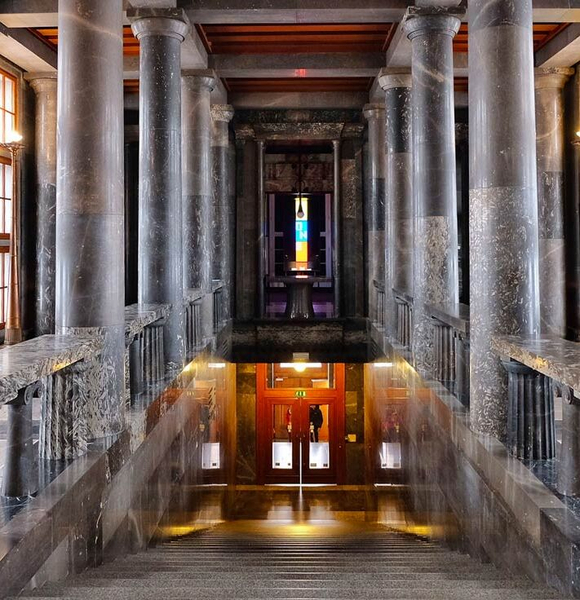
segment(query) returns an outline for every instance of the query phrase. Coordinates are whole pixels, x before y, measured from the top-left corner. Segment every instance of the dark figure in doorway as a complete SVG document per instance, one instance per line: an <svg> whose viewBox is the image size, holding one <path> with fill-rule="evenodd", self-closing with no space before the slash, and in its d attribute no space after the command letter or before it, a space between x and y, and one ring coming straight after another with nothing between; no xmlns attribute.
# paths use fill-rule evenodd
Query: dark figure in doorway
<svg viewBox="0 0 580 600"><path fill-rule="evenodd" d="M322 412L320 409L319 405L311 405L309 414L310 426L310 442L319 442L319 430L322 426L324 421Z"/></svg>

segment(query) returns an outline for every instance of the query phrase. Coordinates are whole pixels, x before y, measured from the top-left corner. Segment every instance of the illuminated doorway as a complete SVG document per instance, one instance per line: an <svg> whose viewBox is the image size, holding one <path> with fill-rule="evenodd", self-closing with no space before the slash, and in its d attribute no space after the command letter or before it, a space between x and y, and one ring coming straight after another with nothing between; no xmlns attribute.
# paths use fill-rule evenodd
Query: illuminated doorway
<svg viewBox="0 0 580 600"><path fill-rule="evenodd" d="M345 364L315 363L292 363L258 364L257 369L257 421L258 479L260 483L312 484L319 483L340 483L344 482L345 464Z"/></svg>

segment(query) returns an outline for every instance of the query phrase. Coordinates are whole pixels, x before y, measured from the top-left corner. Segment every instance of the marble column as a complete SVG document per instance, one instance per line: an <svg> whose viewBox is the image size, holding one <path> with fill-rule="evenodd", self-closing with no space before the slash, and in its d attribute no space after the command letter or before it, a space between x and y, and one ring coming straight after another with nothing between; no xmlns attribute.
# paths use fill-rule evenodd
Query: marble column
<svg viewBox="0 0 580 600"><path fill-rule="evenodd" d="M333 191L332 214L332 265L334 296L334 316L339 318L342 314L342 242L341 235L342 231L341 220L342 211L341 194L341 144L340 140L333 140Z"/></svg>
<svg viewBox="0 0 580 600"><path fill-rule="evenodd" d="M413 296L413 239L412 132L411 92L412 80L410 69L383 69L379 76L379 82L385 93L385 114L386 190L385 208L386 254L386 324L388 333L393 337L397 330L397 312L392 288Z"/></svg>
<svg viewBox="0 0 580 600"><path fill-rule="evenodd" d="M140 111L139 262L138 301L145 304L165 303L171 306L164 328L165 361L169 369L182 367L185 359L184 299L183 288L181 123L181 45L189 29L187 18L181 9L136 9L128 12L134 33L140 42Z"/></svg>
<svg viewBox="0 0 580 600"><path fill-rule="evenodd" d="M565 137L563 88L569 77L575 72L571 68L540 68L535 70L536 132L538 202L540 315L542 331L564 337L566 332L565 297L566 276L564 226L564 172L565 168L564 141Z"/></svg>
<svg viewBox="0 0 580 600"><path fill-rule="evenodd" d="M459 28L461 11L456 9L424 8L409 7L403 25L412 45L412 86L413 185L415 230L414 263L414 316L412 345L417 369L431 371L433 364L433 330L426 304L455 304L458 300L458 246L453 65L453 39Z"/></svg>
<svg viewBox="0 0 580 600"><path fill-rule="evenodd" d="M538 244L538 225L532 24L532 0L490 3L486 0L469 0L470 41L469 135L470 147L470 259L471 403L470 416L472 430L504 439L506 435L507 413L507 374L498 357L491 351L491 337L497 334L527 335L539 333Z"/></svg>
<svg viewBox="0 0 580 600"><path fill-rule="evenodd" d="M378 315L378 294L377 285L384 290L385 278L385 132L385 108L383 104L366 104L363 113L368 122L368 150L366 170L365 197L366 260L368 267L367 295L368 299L368 315L371 320L381 322L384 315Z"/></svg>
<svg viewBox="0 0 580 600"><path fill-rule="evenodd" d="M202 336L204 345L209 342L213 334L212 266L214 260L213 239L218 233L215 208L213 203L212 190L211 123L210 94L215 85L216 79L215 72L211 70L184 71L182 75L182 168L183 252L184 289L200 289L203 294L201 309L202 313Z"/></svg>
<svg viewBox="0 0 580 600"><path fill-rule="evenodd" d="M265 144L264 140L257 140L257 189L259 229L258 234L258 287L257 291L258 305L258 311L257 316L261 318L265 317L266 307L266 277L267 269L266 265L267 257L266 243L267 239L267 210L266 206L264 162Z"/></svg>
<svg viewBox="0 0 580 600"><path fill-rule="evenodd" d="M78 399L86 414L89 437L98 438L119 432L124 426L124 352L125 348L124 295L124 199L123 176L123 2L119 0L96 3L92 0L60 0L58 18L59 40L58 67L56 243L55 330L60 334L103 335L104 350L85 398Z"/></svg>
<svg viewBox="0 0 580 600"><path fill-rule="evenodd" d="M223 104L215 104L211 106L212 126L213 192L217 216L217 230L220 234L214 236L214 271L213 278L223 281L223 316L225 320L231 319L233 315L232 306L234 279L235 241L235 177L233 149L229 136L229 124L234 115L234 110L231 105Z"/></svg>
<svg viewBox="0 0 580 600"><path fill-rule="evenodd" d="M248 125L237 125L235 129L236 145L236 229L235 294L235 317L240 320L251 320L255 318L258 310L257 294L258 284L258 259L259 251L258 246L259 230L257 168L257 145L255 139L255 133L252 127Z"/></svg>
<svg viewBox="0 0 580 600"><path fill-rule="evenodd" d="M37 256L36 269L36 304L35 335L41 335L55 333L55 277L56 265L55 261L56 227L56 160L57 86L56 73L38 73L25 76L36 95L35 130L36 180L37 230L36 251Z"/></svg>

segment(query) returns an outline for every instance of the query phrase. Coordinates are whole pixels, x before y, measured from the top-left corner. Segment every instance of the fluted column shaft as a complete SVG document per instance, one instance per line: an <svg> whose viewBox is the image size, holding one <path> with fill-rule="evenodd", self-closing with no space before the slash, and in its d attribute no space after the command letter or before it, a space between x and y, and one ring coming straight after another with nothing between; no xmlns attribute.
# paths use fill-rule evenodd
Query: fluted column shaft
<svg viewBox="0 0 580 600"><path fill-rule="evenodd" d="M410 7L405 18L404 27L412 45L412 86L413 186L415 231L414 262L414 304L413 347L416 365L420 369L431 370L433 361L433 331L426 304L455 304L458 299L458 250L453 65L452 41L460 25L459 12L433 8L416 8Z"/></svg>
<svg viewBox="0 0 580 600"><path fill-rule="evenodd" d="M365 197L365 214L366 246L368 273L367 289L368 303L368 317L378 320L377 291L374 281L382 287L385 283L385 138L385 107L381 104L366 104L363 113L368 122L368 151L366 168Z"/></svg>
<svg viewBox="0 0 580 600"><path fill-rule="evenodd" d="M476 432L504 438L506 434L507 412L507 373L491 349L491 337L497 334L525 335L539 332L538 246L538 224L533 54L532 0L490 3L486 0L469 0L470 43L469 134L470 148L470 272L471 390L471 426Z"/></svg>
<svg viewBox="0 0 580 600"><path fill-rule="evenodd" d="M56 221L56 166L57 158L56 138L57 110L57 82L56 73L30 74L26 77L36 94L35 133L36 179L37 214L36 267L36 306L35 329L36 336L54 333L55 323Z"/></svg>
<svg viewBox="0 0 580 600"><path fill-rule="evenodd" d="M213 324L212 310L213 306L211 293L212 287L213 239L217 235L216 213L212 196L211 116L210 107L210 94L215 85L215 73L209 70L183 72L182 81L182 157L183 207L184 289L200 289L205 295L202 302L202 334L205 341L212 336Z"/></svg>
<svg viewBox="0 0 580 600"><path fill-rule="evenodd" d="M189 28L184 12L176 9L138 9L128 12L133 21L132 28L140 43L140 146L139 169L140 175L139 198L139 259L138 302L143 303L166 303L172 306L164 327L165 361L170 368L182 366L185 357L183 286L181 123L181 44Z"/></svg>
<svg viewBox="0 0 580 600"><path fill-rule="evenodd" d="M412 132L411 90L412 80L410 70L402 69L385 69L380 72L379 82L385 93L386 122L385 127L386 175L387 186L386 190L385 223L386 239L386 320L389 333L394 336L397 329L397 312L392 288L413 296L413 239Z"/></svg>
<svg viewBox="0 0 580 600"><path fill-rule="evenodd" d="M104 337L102 364L86 398L82 399L91 437L99 437L120 431L124 424L124 234L123 163L123 48L122 36L123 8L121 0L96 3L92 0L60 0L58 18L59 39L58 68L57 180L56 219L56 284L55 317L56 333L98 334Z"/></svg>
<svg viewBox="0 0 580 600"><path fill-rule="evenodd" d="M234 108L230 105L215 104L211 106L212 126L213 192L217 216L216 218L218 235L214 235L214 278L223 281L223 299L224 319L230 319L233 314L232 306L234 278L235 242L235 161L233 144L230 143L229 132L229 123L234 115Z"/></svg>
<svg viewBox="0 0 580 600"><path fill-rule="evenodd" d="M535 69L535 82L538 202L540 302L541 331L564 337L566 331L565 298L566 273L565 268L564 213L564 173L565 167L564 144L564 112L563 89L566 82L575 70L566 68Z"/></svg>

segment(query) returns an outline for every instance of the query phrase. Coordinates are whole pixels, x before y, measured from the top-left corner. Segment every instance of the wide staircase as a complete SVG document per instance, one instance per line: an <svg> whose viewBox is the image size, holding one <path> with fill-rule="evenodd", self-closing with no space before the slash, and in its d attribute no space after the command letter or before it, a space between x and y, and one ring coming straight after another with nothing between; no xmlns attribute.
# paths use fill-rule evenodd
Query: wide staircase
<svg viewBox="0 0 580 600"><path fill-rule="evenodd" d="M557 592L522 578L510 578L488 564L483 564L462 554L447 550L432 541L406 533L399 533L377 524L329 521L294 523L263 521L235 521L221 524L203 532L173 540L143 553L104 565L58 584L48 584L37 590L23 593L21 597L80 598L103 600L215 599L220 600L247 599L326 599L505 600L564 598Z"/></svg>

